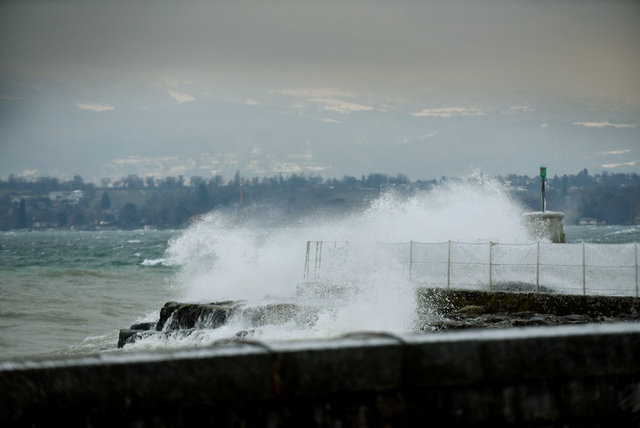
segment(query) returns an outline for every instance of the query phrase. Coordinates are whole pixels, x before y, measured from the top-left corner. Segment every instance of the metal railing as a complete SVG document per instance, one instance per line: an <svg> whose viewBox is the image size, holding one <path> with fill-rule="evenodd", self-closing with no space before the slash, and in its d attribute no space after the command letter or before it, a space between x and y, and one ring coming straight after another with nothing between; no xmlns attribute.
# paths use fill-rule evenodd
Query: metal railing
<svg viewBox="0 0 640 428"><path fill-rule="evenodd" d="M377 273L383 267L387 273L390 269L413 282L434 287L497 290L551 292L575 294L639 296L638 243L620 244L594 244L590 243L560 244L537 242L522 244L508 244L492 242L453 242L425 243L413 241L406 243L368 243L308 241L306 249L304 279L354 282L361 276Z"/></svg>

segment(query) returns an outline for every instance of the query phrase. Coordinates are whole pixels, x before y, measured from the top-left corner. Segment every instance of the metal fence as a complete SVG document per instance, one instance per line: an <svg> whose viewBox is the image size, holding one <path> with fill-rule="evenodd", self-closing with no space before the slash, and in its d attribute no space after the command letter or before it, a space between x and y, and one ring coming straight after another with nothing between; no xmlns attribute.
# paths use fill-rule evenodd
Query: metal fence
<svg viewBox="0 0 640 428"><path fill-rule="evenodd" d="M308 241L306 250L304 280L357 281L359 274L375 272L383 267L387 270L391 268L415 283L432 287L497 290L552 292L569 294L639 296L638 243L620 244L593 244L589 243L561 244L538 242L523 244L508 244L489 242L478 243L458 242L424 243L412 241L407 243L367 243Z"/></svg>

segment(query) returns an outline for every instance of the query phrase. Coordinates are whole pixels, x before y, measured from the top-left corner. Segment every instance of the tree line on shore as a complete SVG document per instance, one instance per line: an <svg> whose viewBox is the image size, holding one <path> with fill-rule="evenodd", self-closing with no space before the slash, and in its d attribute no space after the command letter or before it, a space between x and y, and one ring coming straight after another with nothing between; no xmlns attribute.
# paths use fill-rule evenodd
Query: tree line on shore
<svg viewBox="0 0 640 428"><path fill-rule="evenodd" d="M80 230L122 228L181 228L199 216L213 210L233 209L240 213L259 212L267 207L278 210L281 218L287 221L315 212L342 213L365 207L382 192L393 191L406 196L454 181L465 180L456 177L412 181L405 175L370 174L366 176L325 179L319 176L295 174L282 176L242 178L238 171L233 179L226 181L220 175L207 180L201 177L168 177L161 179L132 175L113 182L103 179L100 186L86 182L77 174L72 180L64 181L49 176L30 180L13 176L0 181L0 230L25 229L75 229ZM585 168L577 174L549 177L546 183L547 209L566 212L565 224L575 224L579 221L602 224L640 224L640 176L636 174L612 174L606 173L590 175ZM536 211L540 209L540 178L511 174L496 179L504 183L507 190L526 209Z"/></svg>

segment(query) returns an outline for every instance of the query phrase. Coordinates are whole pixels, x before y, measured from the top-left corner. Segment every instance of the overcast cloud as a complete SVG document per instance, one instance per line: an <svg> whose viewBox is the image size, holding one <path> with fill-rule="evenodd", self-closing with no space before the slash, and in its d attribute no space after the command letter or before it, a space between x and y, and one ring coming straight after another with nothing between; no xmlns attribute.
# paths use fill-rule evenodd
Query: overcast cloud
<svg viewBox="0 0 640 428"><path fill-rule="evenodd" d="M376 172L408 174L413 179L465 174L477 168L488 174L535 174L539 163L546 163L551 174L575 173L586 167L592 172L638 172L640 146L640 3L629 1L504 1L500 0L304 2L298 1L151 2L141 1L10 1L0 3L0 178L12 174L32 176L80 174L89 180L126 175L233 175L238 168L244 176L301 173L338 177Z"/></svg>

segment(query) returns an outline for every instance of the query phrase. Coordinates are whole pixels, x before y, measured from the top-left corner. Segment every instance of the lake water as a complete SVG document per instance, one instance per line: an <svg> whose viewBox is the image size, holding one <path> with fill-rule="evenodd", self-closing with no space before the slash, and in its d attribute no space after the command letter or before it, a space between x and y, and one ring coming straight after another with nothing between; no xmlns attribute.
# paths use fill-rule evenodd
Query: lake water
<svg viewBox="0 0 640 428"><path fill-rule="evenodd" d="M178 233L174 231L124 231L72 232L61 231L57 232L0 232L0 358L10 358L29 355L66 354L91 352L112 347L117 341L118 330L156 310L177 295L174 286L175 276L172 268L149 262L162 257L170 239Z"/></svg>
<svg viewBox="0 0 640 428"><path fill-rule="evenodd" d="M350 219L308 220L287 226L274 226L265 220L269 213L263 213L260 221L238 221L233 215L213 214L186 230L156 231L151 230L74 232L70 231L31 232L21 231L0 233L0 359L122 351L116 348L119 330L138 322L157 320L160 308L168 301L216 301L228 299L273 300L292 295L303 278L306 240L333 239L396 241L442 242L446 237L484 239L496 242L522 241L523 233L510 219L515 212L500 192L483 188L476 199L477 189L467 195L464 189L457 189L457 198L434 194L427 200L396 201L382 198L368 211ZM378 266L372 271L355 273L364 278L374 292L360 296L352 306L334 309L331 316L321 320L312 337L331 336L353 330L376 329L403 331L411 323L410 314L415 312L408 282L399 278L390 266ZM625 243L640 241L640 226L567 226L565 230L568 242ZM263 331L258 339L301 337L307 332L287 330L287 326L279 331ZM476 214L483 209L486 203L486 218L493 218L490 223L478 223ZM466 208L460 201L470 204L475 211ZM496 216L495 212L506 212L505 217Z"/></svg>

